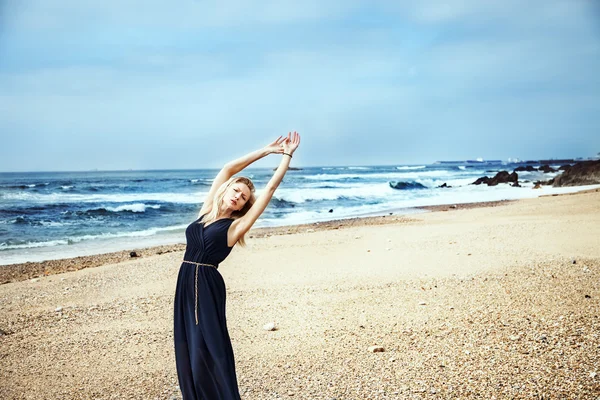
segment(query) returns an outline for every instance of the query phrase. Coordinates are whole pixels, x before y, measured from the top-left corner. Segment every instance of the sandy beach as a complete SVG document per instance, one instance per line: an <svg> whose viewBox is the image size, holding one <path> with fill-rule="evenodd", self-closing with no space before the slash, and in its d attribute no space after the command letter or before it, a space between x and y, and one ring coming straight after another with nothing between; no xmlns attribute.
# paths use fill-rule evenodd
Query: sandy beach
<svg viewBox="0 0 600 400"><path fill-rule="evenodd" d="M404 399L453 398L596 399L600 394L600 189L581 193L513 201L490 207L439 207L428 213L385 217L255 232L246 248L237 247L219 269L227 285L227 321L235 353L238 379L243 399ZM2 277L0 288L0 399L180 399L173 352L172 313L175 284L183 253L182 248L172 247L130 260L125 253L88 264L72 261L38 266L28 272L25 264ZM275 332L262 329L269 321L277 325ZM369 346L382 346L383 352L369 352Z"/></svg>

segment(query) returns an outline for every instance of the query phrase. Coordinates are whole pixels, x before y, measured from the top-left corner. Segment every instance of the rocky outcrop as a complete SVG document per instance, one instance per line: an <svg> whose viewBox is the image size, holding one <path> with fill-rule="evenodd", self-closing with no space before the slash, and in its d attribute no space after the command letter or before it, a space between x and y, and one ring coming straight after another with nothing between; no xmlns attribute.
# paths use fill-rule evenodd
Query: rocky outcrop
<svg viewBox="0 0 600 400"><path fill-rule="evenodd" d="M571 168L571 165L570 164L567 164L563 165L559 167L559 171L565 171Z"/></svg>
<svg viewBox="0 0 600 400"><path fill-rule="evenodd" d="M554 178L553 187L576 186L585 185L600 184L600 160L596 160L592 161L585 161L576 163L570 168Z"/></svg>
<svg viewBox="0 0 600 400"><path fill-rule="evenodd" d="M530 165L526 165L528 166L522 166L515 168L513 172L520 172L524 171L529 172L537 171L537 168L534 167Z"/></svg>
<svg viewBox="0 0 600 400"><path fill-rule="evenodd" d="M427 187L417 182L398 182L390 181L389 184L391 188L401 190L422 189L426 188Z"/></svg>
<svg viewBox="0 0 600 400"><path fill-rule="evenodd" d="M538 170L542 172L547 173L557 172L558 171L554 169L548 165L541 165Z"/></svg>
<svg viewBox="0 0 600 400"><path fill-rule="evenodd" d="M554 182L555 178L551 178L553 179L545 180L546 181L539 180L534 182L534 185L552 185Z"/></svg>
<svg viewBox="0 0 600 400"><path fill-rule="evenodd" d="M492 179L486 176L479 178L474 182L472 184L478 185L484 183L490 186L495 186L501 183L509 183L518 184L518 174L515 172L509 173L506 171L499 171ZM515 186L517 185L512 185Z"/></svg>
<svg viewBox="0 0 600 400"><path fill-rule="evenodd" d="M304 169L300 168L294 167L290 167L289 166L288 171L301 171ZM273 171L276 171L277 169L277 167L273 168Z"/></svg>
<svg viewBox="0 0 600 400"><path fill-rule="evenodd" d="M500 171L488 182L488 186L495 186L500 183L518 183L518 174L515 172L510 173L510 174L506 171Z"/></svg>
<svg viewBox="0 0 600 400"><path fill-rule="evenodd" d="M490 178L486 176L479 178L471 184L477 185L484 183L482 184L487 184L489 182Z"/></svg>

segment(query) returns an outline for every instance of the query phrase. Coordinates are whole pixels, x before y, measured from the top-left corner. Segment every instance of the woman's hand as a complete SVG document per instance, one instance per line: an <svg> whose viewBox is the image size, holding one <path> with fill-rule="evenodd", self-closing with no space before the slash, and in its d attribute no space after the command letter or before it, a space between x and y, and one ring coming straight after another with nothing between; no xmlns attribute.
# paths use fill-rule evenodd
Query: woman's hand
<svg viewBox="0 0 600 400"><path fill-rule="evenodd" d="M282 154L284 150L282 144L288 139L281 136L275 140L275 141L265 147L265 149L269 154L273 153L278 154Z"/></svg>
<svg viewBox="0 0 600 400"><path fill-rule="evenodd" d="M289 132L287 137L282 144L284 153L293 154L299 145L300 143L300 136L295 130L293 133Z"/></svg>

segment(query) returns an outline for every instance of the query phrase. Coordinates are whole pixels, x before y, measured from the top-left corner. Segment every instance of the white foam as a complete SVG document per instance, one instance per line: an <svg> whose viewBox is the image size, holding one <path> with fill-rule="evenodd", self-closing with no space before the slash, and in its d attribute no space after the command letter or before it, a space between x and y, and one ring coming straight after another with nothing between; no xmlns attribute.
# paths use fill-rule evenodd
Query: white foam
<svg viewBox="0 0 600 400"><path fill-rule="evenodd" d="M44 247L51 247L60 245L64 245L68 244L68 240L50 240L52 241L36 242L29 242L21 244L8 245L4 242L0 243L0 250L21 249L31 248Z"/></svg>
<svg viewBox="0 0 600 400"><path fill-rule="evenodd" d="M60 189L64 190L68 190L73 188L73 186L71 185L65 185L60 187L62 188Z"/></svg>
<svg viewBox="0 0 600 400"><path fill-rule="evenodd" d="M334 200L344 197L349 198L362 198L369 199L386 196L390 195L393 191L387 183L370 183L372 184L352 185L342 186L334 188L298 188L292 189L282 188L277 190L276 194L276 198L295 203L303 203L307 201Z"/></svg>
<svg viewBox="0 0 600 400"><path fill-rule="evenodd" d="M44 204L65 203L91 203L95 202L104 203L119 203L136 202L153 201L168 202L184 204L196 204L203 201L208 192L182 193L139 193L117 194L79 194L57 193L45 194L21 192L23 193L1 193L0 197L7 200L25 201Z"/></svg>
<svg viewBox="0 0 600 400"><path fill-rule="evenodd" d="M176 231L184 229L188 226L186 225L177 225L173 226L149 228L144 230L130 232L108 233L104 233L96 235L85 235L56 240L37 242L29 242L21 244L9 245L5 243L0 243L0 250L5 251L5 250L24 249L44 247L53 247L61 245L70 245L84 241L88 241L100 239L127 238L136 238L153 236L159 233L164 232Z"/></svg>
<svg viewBox="0 0 600 400"><path fill-rule="evenodd" d="M397 166L396 169L401 170L417 170L426 168L426 166Z"/></svg>
<svg viewBox="0 0 600 400"><path fill-rule="evenodd" d="M56 227L69 226L80 225L76 222L67 222L49 221L40 221L41 226Z"/></svg>
<svg viewBox="0 0 600 400"><path fill-rule="evenodd" d="M305 180L331 181L361 178L365 180L376 179L400 181L405 180L412 180L425 177L454 177L458 175L467 175L471 176L477 173L475 172L448 171L439 169L441 170L420 171L410 172L382 172L358 174L330 174L326 173L306 176Z"/></svg>
<svg viewBox="0 0 600 400"><path fill-rule="evenodd" d="M115 207L107 207L105 208L106 210L114 212L129 211L137 213L141 213L145 212L147 208L156 209L160 209L160 205L147 205L143 203L134 203L136 204L131 204L123 205Z"/></svg>

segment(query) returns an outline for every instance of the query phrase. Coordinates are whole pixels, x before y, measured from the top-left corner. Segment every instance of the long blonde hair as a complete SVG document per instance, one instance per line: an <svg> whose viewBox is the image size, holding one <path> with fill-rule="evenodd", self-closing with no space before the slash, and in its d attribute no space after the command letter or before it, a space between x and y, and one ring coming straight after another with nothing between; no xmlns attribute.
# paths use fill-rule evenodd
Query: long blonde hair
<svg viewBox="0 0 600 400"><path fill-rule="evenodd" d="M208 224L216 220L219 212L219 207L222 202L227 189L232 185L236 183L244 183L250 190L250 195L244 206L241 210L235 211L231 214L231 218L237 219L245 215L252 206L256 200L255 193L255 186L249 178L243 177L232 177L221 185L214 194L212 206L210 211L204 215L202 221L204 224ZM245 246L245 234L238 239L238 243L242 246Z"/></svg>

